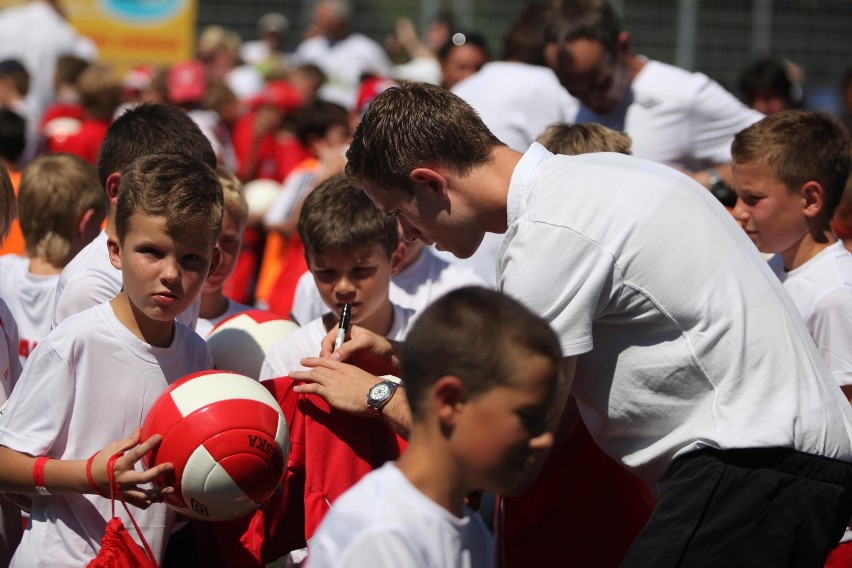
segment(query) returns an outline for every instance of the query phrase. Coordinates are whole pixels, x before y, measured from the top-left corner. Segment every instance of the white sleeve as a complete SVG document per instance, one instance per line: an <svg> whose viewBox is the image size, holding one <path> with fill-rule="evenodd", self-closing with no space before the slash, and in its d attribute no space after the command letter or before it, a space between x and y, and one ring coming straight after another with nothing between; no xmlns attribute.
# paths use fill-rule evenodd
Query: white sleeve
<svg viewBox="0 0 852 568"><path fill-rule="evenodd" d="M606 306L615 289L615 283L621 280L612 255L591 240L570 229L543 223L521 222L509 236L509 241L500 263L500 289L520 301L547 321L558 335L564 356L578 355L590 351L593 345L592 332L593 322Z"/></svg>
<svg viewBox="0 0 852 568"><path fill-rule="evenodd" d="M308 271L301 276L296 287L291 308L291 315L300 326L322 316L328 309L323 302L318 290L312 273Z"/></svg>
<svg viewBox="0 0 852 568"><path fill-rule="evenodd" d="M363 531L341 549L333 545L326 547L322 540L314 539L310 545L307 563L307 568L358 568L368 566L372 568L393 568L422 566L424 562L423 554L418 548L417 543L401 531L383 525L372 529Z"/></svg>
<svg viewBox="0 0 852 568"><path fill-rule="evenodd" d="M689 115L689 126L694 159L700 162L710 164L722 164L731 162L730 147L734 137L739 131L762 119L764 115L756 110L750 109L719 84L707 77L699 74L702 80L694 96Z"/></svg>
<svg viewBox="0 0 852 568"><path fill-rule="evenodd" d="M22 371L20 359L18 355L20 341L17 326L13 316L4 301L0 298L0 326L5 344L5 349L0 346L0 405L7 400L16 384Z"/></svg>
<svg viewBox="0 0 852 568"><path fill-rule="evenodd" d="M60 435L72 408L74 395L74 383L70 364L56 351L49 337L42 341L30 355L25 368L9 400L0 423L0 445L35 456L45 455Z"/></svg>
<svg viewBox="0 0 852 568"><path fill-rule="evenodd" d="M279 225L285 222L293 212L299 201L308 191L312 187L313 183L316 178L316 173L312 170L297 170L287 177L280 191L270 207L264 214L263 221L265 226L270 226Z"/></svg>
<svg viewBox="0 0 852 568"><path fill-rule="evenodd" d="M840 386L852 385L852 293L845 289L835 291L825 295L816 302L806 323L820 353Z"/></svg>
<svg viewBox="0 0 852 568"><path fill-rule="evenodd" d="M53 319L54 328L69 317L92 307L113 299L119 292L114 281L101 273L91 272L80 277L69 280L57 295Z"/></svg>

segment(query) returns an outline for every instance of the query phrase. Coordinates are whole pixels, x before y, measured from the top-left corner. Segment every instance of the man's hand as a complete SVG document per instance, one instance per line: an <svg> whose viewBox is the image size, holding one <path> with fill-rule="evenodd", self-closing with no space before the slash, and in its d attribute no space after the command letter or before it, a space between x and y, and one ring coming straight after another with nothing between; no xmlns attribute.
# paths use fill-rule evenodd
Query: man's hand
<svg viewBox="0 0 852 568"><path fill-rule="evenodd" d="M371 412L366 403L370 388L381 380L372 374L354 365L345 363L324 357L311 357L300 360L301 364L311 369L304 371L295 371L290 373L289 377L302 383L293 387L294 392L309 394L315 394L327 401L330 406L348 413L363 416L370 416Z"/></svg>
<svg viewBox="0 0 852 568"><path fill-rule="evenodd" d="M337 325L328 333L322 342L320 356L329 358L335 361L347 362L376 375L390 374L399 376L399 361L396 355L396 345L384 337L359 326L352 325L349 333L350 339L345 342L335 352L333 348L337 332Z"/></svg>

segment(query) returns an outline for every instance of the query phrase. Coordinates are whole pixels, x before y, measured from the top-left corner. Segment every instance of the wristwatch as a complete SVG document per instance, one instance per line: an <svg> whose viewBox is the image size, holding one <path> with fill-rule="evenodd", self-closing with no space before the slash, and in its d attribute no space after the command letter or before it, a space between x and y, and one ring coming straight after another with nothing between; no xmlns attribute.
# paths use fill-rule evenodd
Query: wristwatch
<svg viewBox="0 0 852 568"><path fill-rule="evenodd" d="M376 417L381 417L383 408L393 395L399 384L390 380L384 380L372 386L368 392L367 405Z"/></svg>
<svg viewBox="0 0 852 568"><path fill-rule="evenodd" d="M729 186L727 184L719 173L714 169L708 170L709 176L709 188L712 194L726 207L734 207L736 204L737 196L733 189Z"/></svg>

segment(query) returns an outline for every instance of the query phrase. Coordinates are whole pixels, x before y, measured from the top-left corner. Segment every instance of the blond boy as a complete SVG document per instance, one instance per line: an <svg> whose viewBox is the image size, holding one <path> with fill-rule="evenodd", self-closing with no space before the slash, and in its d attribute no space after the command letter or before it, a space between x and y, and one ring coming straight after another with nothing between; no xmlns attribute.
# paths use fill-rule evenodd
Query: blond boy
<svg viewBox="0 0 852 568"><path fill-rule="evenodd" d="M224 206L221 230L217 242L217 246L220 252L220 260L215 270L210 274L202 289L199 317L195 331L204 338L221 321L233 315L254 308L228 298L223 291L224 284L233 272L243 243L243 236L248 216L248 207L242 184L234 174L221 165L215 169L223 188Z"/></svg>
<svg viewBox="0 0 852 568"><path fill-rule="evenodd" d="M595 152L616 152L629 155L631 151L632 140L628 134L614 130L596 123L571 124L565 123L554 123L538 136L537 141L554 154L574 155Z"/></svg>
<svg viewBox="0 0 852 568"><path fill-rule="evenodd" d="M28 165L23 173L18 196L21 229L26 245L26 257L7 255L0 257L0 295L8 304L18 324L20 339L18 352L22 365L34 347L50 331L57 280L64 266L85 246L97 236L107 211L107 200L100 186L95 169L79 157L69 155L41 156Z"/></svg>
<svg viewBox="0 0 852 568"><path fill-rule="evenodd" d="M115 479L127 501L143 509L133 513L155 555L161 557L175 514L158 500L171 488L151 488L146 484L172 467L166 463L142 472L135 469L137 460L159 443L159 435L140 443L138 426L157 398L172 382L188 374L213 367L211 356L202 338L174 319L193 302L218 258L215 245L221 222L223 202L220 184L212 168L195 159L179 154L155 154L137 160L123 170L115 214L116 234L108 239L110 261L122 272L124 287L114 299L78 313L59 325L38 345L10 399L0 427L0 491L32 495L32 511L29 523L11 566L84 566L98 553L106 522L113 516L108 495L107 461L118 451L126 452L115 463ZM130 519L118 512L127 527Z"/></svg>

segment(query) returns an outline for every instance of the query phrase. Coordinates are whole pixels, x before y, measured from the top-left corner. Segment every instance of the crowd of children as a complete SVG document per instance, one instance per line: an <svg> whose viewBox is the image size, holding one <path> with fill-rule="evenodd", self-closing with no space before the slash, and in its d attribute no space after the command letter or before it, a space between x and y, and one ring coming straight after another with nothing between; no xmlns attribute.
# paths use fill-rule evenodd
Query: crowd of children
<svg viewBox="0 0 852 568"><path fill-rule="evenodd" d="M680 94L653 108L641 106L660 74L683 77L682 90L707 78L633 55L614 9L604 0L558 0L525 4L506 43L529 54L492 64L476 34L419 44L399 25L407 50L471 76L395 83L390 60L372 61L377 45L350 29L344 0L319 0L311 37L290 57L276 51L288 20L267 16L250 62L241 60L239 37L217 25L200 34L197 59L164 69L139 66L122 81L108 65L70 54L55 59L55 98L37 118L26 108L30 72L16 59L0 61L0 395L0 566L83 566L98 555L112 510L109 490L117 486L161 566L510 566L545 565L566 554L583 566L847 566L852 560L852 253L848 250L852 143L846 126L828 114L795 108L763 116L739 105L724 131L705 124L714 134L706 149L668 144L686 123L651 126ZM290 448L281 487L256 512L227 522L189 521L161 502L174 489L150 484L170 463L144 469L140 459L161 440L140 438L140 424L159 395L175 380L216 365L204 339L234 314L261 309L299 324L258 358L259 379L277 400L288 424ZM532 141L501 108L518 102L486 85L510 80L520 70L546 79L579 122L553 122ZM480 248L492 255L484 275L462 263ZM734 98L706 81L701 94L734 109ZM646 159L651 137L653 147L694 154ZM266 179L276 190L267 199L253 182ZM362 67L360 93L352 76L356 59ZM719 186L737 199L722 208Z"/></svg>

